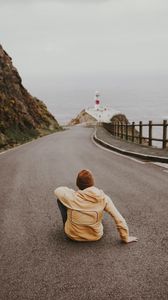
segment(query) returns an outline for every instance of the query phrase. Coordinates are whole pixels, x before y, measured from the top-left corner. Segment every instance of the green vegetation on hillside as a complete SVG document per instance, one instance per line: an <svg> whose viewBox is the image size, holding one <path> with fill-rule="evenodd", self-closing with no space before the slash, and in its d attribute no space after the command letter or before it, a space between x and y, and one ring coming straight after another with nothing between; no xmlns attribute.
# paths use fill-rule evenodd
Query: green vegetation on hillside
<svg viewBox="0 0 168 300"><path fill-rule="evenodd" d="M17 144L23 143L39 136L42 136L56 131L61 129L58 123L54 117L49 113L45 104L41 101L36 98L31 96L26 89L22 86L22 81L16 69L13 65L11 59L0 45L0 148L8 148L13 146Z"/></svg>

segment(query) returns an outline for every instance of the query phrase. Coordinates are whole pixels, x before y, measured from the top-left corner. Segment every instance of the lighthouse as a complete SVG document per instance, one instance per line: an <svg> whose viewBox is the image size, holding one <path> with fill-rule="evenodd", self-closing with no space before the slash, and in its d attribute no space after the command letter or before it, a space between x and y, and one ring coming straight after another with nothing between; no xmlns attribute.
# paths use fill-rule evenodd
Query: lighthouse
<svg viewBox="0 0 168 300"><path fill-rule="evenodd" d="M95 109L98 110L99 110L100 104L100 94L97 90L95 93Z"/></svg>

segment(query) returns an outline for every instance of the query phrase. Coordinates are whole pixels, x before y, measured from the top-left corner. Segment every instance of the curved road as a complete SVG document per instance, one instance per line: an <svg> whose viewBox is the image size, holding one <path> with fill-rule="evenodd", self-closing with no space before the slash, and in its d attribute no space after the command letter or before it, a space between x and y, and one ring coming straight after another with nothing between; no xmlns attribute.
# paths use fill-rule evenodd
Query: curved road
<svg viewBox="0 0 168 300"><path fill-rule="evenodd" d="M0 300L23 300L32 299L47 300L52 299L65 300L144 299L167 299L168 295L168 175L162 168L151 163L142 163L102 149L94 144L91 139L92 128L77 127L66 131L47 136L0 155ZM131 235L136 235L139 239L138 243L125 245L121 243L113 221L109 215L105 215L104 222L105 235L100 241L91 243L78 243L67 240L63 234L61 220L53 194L53 190L60 185L66 185L75 189L75 179L79 169L90 168L95 175L97 185L112 197L113 201L128 223Z"/></svg>

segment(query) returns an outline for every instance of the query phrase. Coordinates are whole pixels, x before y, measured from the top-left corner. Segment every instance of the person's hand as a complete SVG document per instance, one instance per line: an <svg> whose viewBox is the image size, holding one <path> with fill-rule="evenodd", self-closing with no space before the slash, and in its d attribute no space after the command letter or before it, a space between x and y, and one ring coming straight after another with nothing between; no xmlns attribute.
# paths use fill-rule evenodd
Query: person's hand
<svg viewBox="0 0 168 300"><path fill-rule="evenodd" d="M137 237L129 236L127 241L126 242L126 243L137 242L138 241Z"/></svg>

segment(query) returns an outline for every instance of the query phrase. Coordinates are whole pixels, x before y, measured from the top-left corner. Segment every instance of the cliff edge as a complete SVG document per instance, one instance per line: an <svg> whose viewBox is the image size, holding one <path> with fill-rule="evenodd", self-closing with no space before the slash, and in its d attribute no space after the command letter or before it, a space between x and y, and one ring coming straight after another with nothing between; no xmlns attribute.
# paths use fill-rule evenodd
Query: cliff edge
<svg viewBox="0 0 168 300"><path fill-rule="evenodd" d="M41 101L34 97L30 95L28 91L23 87L21 78L16 68L13 66L11 58L0 45L0 149L4 147L4 149L15 146L17 144L23 143L34 138L48 134L60 129L60 127L57 121L52 114L48 112L46 105Z"/></svg>

